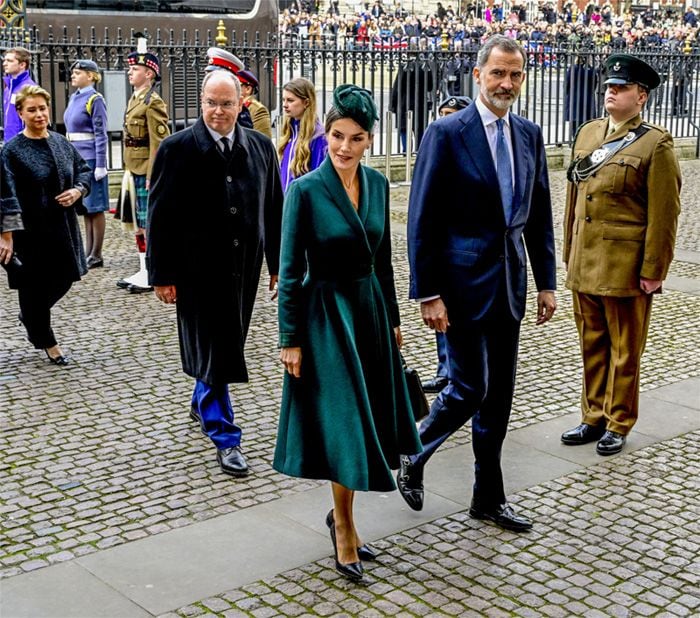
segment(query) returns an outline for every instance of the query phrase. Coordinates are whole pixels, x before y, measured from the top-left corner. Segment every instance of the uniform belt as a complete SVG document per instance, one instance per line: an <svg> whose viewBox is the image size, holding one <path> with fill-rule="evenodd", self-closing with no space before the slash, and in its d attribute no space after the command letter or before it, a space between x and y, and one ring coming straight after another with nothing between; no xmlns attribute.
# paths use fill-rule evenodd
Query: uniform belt
<svg viewBox="0 0 700 618"><path fill-rule="evenodd" d="M72 142L83 141L91 141L95 139L95 133L78 132L72 133L68 132L66 136L68 140Z"/></svg>
<svg viewBox="0 0 700 618"><path fill-rule="evenodd" d="M139 147L148 146L150 140L146 139L139 139L128 137L124 138L124 145L127 147Z"/></svg>

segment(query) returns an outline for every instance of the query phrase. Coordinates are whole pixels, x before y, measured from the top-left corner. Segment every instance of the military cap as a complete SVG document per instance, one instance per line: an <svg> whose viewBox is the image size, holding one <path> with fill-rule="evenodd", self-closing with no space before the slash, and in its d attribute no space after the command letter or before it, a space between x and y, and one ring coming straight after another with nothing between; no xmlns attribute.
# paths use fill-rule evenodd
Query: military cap
<svg viewBox="0 0 700 618"><path fill-rule="evenodd" d="M87 71L97 73L101 72L98 66L93 60L87 59L77 59L70 67L70 72L76 69L80 70Z"/></svg>
<svg viewBox="0 0 700 618"><path fill-rule="evenodd" d="M465 108L472 103L472 98L465 96L451 96L440 103L438 107L438 112L442 111L445 108L453 109L457 111L461 110Z"/></svg>
<svg viewBox="0 0 700 618"><path fill-rule="evenodd" d="M657 87L660 83L660 78L657 72L645 62L635 56L628 54L614 54L609 56L605 63L607 78L604 83L621 85L625 84L636 83L647 89L651 90Z"/></svg>
<svg viewBox="0 0 700 618"><path fill-rule="evenodd" d="M210 71L223 69L232 72L233 74L237 74L244 69L244 65L241 60L231 53L223 49L216 47L210 47L207 51L208 64L204 71Z"/></svg>
<svg viewBox="0 0 700 618"><path fill-rule="evenodd" d="M155 74L156 81L161 80L159 60L157 56L150 52L133 52L128 55L127 60L129 66L142 65L152 70Z"/></svg>
<svg viewBox="0 0 700 618"><path fill-rule="evenodd" d="M249 70L243 70L238 71L237 76L241 83L250 85L256 90L259 86L259 82L255 75Z"/></svg>

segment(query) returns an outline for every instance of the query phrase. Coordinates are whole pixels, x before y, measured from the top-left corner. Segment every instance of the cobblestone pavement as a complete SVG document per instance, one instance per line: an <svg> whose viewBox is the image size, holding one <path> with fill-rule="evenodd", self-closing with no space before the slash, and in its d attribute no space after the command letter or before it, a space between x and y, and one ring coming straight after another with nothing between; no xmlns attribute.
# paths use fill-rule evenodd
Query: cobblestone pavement
<svg viewBox="0 0 700 618"><path fill-rule="evenodd" d="M232 387L234 406L244 430L243 444L254 474L234 481L220 473L211 444L187 417L192 381L181 373L173 308L162 305L151 295L131 295L115 287L116 280L136 270L133 240L109 220L104 269L92 270L53 311L55 331L74 362L67 368L54 367L25 341L17 317L17 297L0 281L0 565L0 576L5 578L315 487L318 483L283 477L271 469L282 374L277 360L275 308L262 284L247 350L251 383ZM700 607L690 603L697 590L698 564L691 566L693 519L699 508L688 479L698 478L698 435L691 436L616 461L616 466L601 464L590 474L577 475L522 492L516 500L538 514L545 508L559 524L531 538L507 536L459 516L437 521L414 532L429 549L420 553L408 538L387 538L381 544L386 559L371 571L374 582L367 588L345 589L323 562L260 584L268 592L256 596L251 586L212 601L220 610L267 615L306 613L393 613L392 606L414 614L464 613L464 591L476 581L483 587L483 607L470 595L468 608L478 613L547 613L520 598L526 593L539 597L543 585L570 610L552 615L575 614L586 573L596 573L596 585L612 587L641 604L629 616L649 613L652 583L661 578L677 578L675 602L700 616ZM581 369L569 294L562 290L556 319L544 327L535 327L532 301L523 327L518 378L511 427L519 428L577 410ZM669 290L656 301L643 367L643 391L700 374L700 297ZM433 336L419 323L416 305L405 298L408 285L404 236L399 228L393 237L407 361L427 377L435 368ZM684 162L683 213L679 227L678 248L700 252L700 217L697 212L700 162ZM634 567L649 572L646 554L654 564L652 576L626 572L620 560L628 550L643 556ZM560 226L564 185L563 172L552 173L556 225ZM698 263L674 262L676 276L698 279ZM640 486L637 509L618 494L626 482ZM407 599L421 589L421 580L436 597L424 605ZM394 195L395 220L400 221L405 211L405 189L398 189ZM591 529L581 516L603 503ZM465 428L445 448L470 440ZM613 606L598 607L591 601L590 614L614 612ZM565 520L581 534L567 536L563 527ZM516 550L525 550L511 566L506 558ZM621 581L637 581L633 593ZM260 596L259 606L243 598ZM439 528L450 534L435 541ZM317 594L330 606L317 606Z"/></svg>
<svg viewBox="0 0 700 618"><path fill-rule="evenodd" d="M473 520L464 512L430 522L403 534L393 535L372 544L382 551L378 563L366 565L365 586L354 585L336 575L331 559L319 561L181 608L160 618L204 616L250 616L270 618L281 616L458 616L462 617L499 616L621 616L700 616L700 535L698 498L700 471L700 433L693 433L520 492L512 501L533 514L537 523L532 533L519 535Z"/></svg>

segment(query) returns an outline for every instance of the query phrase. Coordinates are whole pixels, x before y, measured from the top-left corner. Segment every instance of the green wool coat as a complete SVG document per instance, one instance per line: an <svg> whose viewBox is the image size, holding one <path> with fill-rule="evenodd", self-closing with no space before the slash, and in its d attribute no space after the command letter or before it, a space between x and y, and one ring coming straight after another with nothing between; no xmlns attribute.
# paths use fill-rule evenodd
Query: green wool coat
<svg viewBox="0 0 700 618"><path fill-rule="evenodd" d="M399 454L414 454L421 450L393 330L399 323L391 255L388 182L380 173L360 165L360 205L356 212L328 157L318 169L296 180L290 187L284 202L278 312L280 347L302 347L301 378L285 375L274 468L290 476L331 480L353 490L387 491L396 489L391 471L399 466Z"/></svg>

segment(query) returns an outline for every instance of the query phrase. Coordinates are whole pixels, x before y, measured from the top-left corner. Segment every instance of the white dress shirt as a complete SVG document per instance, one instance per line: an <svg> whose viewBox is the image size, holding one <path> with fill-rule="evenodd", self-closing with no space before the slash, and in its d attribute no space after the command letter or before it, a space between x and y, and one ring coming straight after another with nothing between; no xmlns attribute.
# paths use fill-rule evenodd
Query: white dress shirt
<svg viewBox="0 0 700 618"><path fill-rule="evenodd" d="M494 164L497 168L497 136L498 132L497 125L497 120L500 118L486 106L478 96L475 104L485 130L486 135ZM503 118L505 123L504 130L504 134L513 172L511 179L514 187L514 175L515 167L514 162L512 140L510 126L510 114L509 110Z"/></svg>
<svg viewBox="0 0 700 618"><path fill-rule="evenodd" d="M234 143L235 129L235 124L233 130L226 135L222 135L212 129L204 123L207 130L210 134L214 140L216 144L218 149L223 153L224 149L221 139L224 137L228 138L229 146L232 149Z"/></svg>

